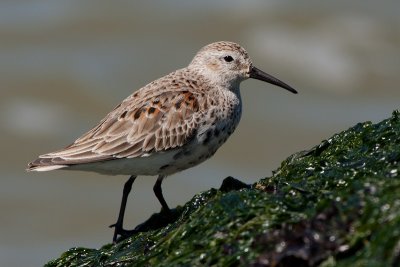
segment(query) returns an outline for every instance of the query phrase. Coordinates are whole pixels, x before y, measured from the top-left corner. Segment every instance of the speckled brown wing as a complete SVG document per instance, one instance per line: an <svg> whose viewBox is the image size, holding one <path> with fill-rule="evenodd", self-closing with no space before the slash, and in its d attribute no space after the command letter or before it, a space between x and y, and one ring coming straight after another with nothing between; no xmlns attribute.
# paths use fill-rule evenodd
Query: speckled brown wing
<svg viewBox="0 0 400 267"><path fill-rule="evenodd" d="M107 115L97 126L78 139L74 143L62 150L40 156L37 160L30 164L30 168L41 166L82 164L119 158L126 158L143 157L155 152L164 151L182 146L192 138L196 131L197 125L201 116L199 99L195 94L187 90L165 91L155 95L143 90L140 97L134 94L128 98ZM149 94L145 98L143 94Z"/></svg>

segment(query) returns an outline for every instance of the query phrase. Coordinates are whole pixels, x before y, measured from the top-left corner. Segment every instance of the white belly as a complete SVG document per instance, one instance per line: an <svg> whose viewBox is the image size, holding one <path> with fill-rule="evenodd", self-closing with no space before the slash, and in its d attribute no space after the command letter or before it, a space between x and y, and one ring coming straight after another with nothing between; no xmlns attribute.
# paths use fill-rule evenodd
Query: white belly
<svg viewBox="0 0 400 267"><path fill-rule="evenodd" d="M172 149L168 151L155 153L144 157L132 158L126 158L116 159L99 162L85 164L71 165L65 169L73 170L90 171L104 174L115 175L160 175L158 174L169 175L186 169L201 163L213 155L226 139L216 138L204 145L202 141L198 140L193 142L185 148Z"/></svg>

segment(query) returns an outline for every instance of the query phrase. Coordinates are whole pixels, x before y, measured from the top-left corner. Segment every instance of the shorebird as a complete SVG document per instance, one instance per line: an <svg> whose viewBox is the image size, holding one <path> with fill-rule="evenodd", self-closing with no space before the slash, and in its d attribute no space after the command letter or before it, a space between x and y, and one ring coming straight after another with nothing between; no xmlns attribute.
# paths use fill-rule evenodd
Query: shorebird
<svg viewBox="0 0 400 267"><path fill-rule="evenodd" d="M70 145L60 150L42 155L28 165L28 171L48 171L57 169L90 171L112 175L131 175L124 186L118 219L116 223L110 226L114 228L113 242L126 237L132 232L123 228L126 203L134 181L138 175L158 176L153 189L162 207L162 212L169 214L170 210L163 196L161 186L163 179L167 176L194 166L210 158L234 131L240 120L242 111L242 102L240 92L240 83L249 78L257 79L283 88L293 93L298 93L291 86L253 66L252 62L245 49L233 42L219 41L202 47L187 67L177 70L144 86L129 96L118 105L95 127L80 137Z"/></svg>

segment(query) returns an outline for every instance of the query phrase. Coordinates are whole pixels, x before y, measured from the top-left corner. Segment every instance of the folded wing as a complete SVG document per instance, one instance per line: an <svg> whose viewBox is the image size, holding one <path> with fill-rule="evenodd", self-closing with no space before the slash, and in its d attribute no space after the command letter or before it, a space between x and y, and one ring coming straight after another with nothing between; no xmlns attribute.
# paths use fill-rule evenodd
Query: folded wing
<svg viewBox="0 0 400 267"><path fill-rule="evenodd" d="M60 166L64 167L69 165L90 163L121 158L127 158L144 157L154 153L165 151L182 146L191 140L195 133L200 119L200 104L196 95L183 89L175 91L165 91L157 95L150 95L146 97L137 97L136 93L124 101L105 117L98 125L78 139L72 144L61 150L43 155L28 165L28 170L33 170L39 168L55 169L50 166Z"/></svg>

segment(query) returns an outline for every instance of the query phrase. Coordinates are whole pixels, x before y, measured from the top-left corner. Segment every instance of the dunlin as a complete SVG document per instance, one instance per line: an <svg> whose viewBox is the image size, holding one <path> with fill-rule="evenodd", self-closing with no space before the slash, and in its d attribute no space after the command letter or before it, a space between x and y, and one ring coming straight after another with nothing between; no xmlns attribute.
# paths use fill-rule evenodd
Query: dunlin
<svg viewBox="0 0 400 267"><path fill-rule="evenodd" d="M42 155L28 165L28 171L48 171L58 169L92 171L104 174L118 175L122 174L131 176L124 186L119 215L116 223L111 226L115 228L113 239L114 243L121 237L125 237L132 232L123 228L123 221L127 199L133 183L138 175L159 175L153 189L162 207L162 212L169 214L170 210L163 196L161 186L163 179L167 176L194 166L211 157L233 132L240 121L242 110L242 102L240 92L240 83L250 77L279 86L293 93L297 93L295 89L276 78L254 67L245 49L233 42L220 41L210 44L202 48L187 67L180 69L152 82L133 93L117 106L96 126L65 148L54 152Z"/></svg>

